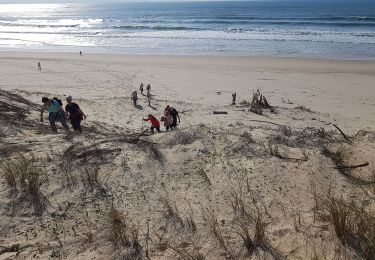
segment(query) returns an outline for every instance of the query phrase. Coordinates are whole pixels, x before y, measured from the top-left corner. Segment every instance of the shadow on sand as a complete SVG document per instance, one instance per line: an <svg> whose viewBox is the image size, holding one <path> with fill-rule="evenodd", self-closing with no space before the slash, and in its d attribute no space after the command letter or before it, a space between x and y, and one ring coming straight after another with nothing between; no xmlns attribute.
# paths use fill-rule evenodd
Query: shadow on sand
<svg viewBox="0 0 375 260"><path fill-rule="evenodd" d="M142 106L138 104L134 106L136 107L136 108L140 110L143 110L143 106Z"/></svg>

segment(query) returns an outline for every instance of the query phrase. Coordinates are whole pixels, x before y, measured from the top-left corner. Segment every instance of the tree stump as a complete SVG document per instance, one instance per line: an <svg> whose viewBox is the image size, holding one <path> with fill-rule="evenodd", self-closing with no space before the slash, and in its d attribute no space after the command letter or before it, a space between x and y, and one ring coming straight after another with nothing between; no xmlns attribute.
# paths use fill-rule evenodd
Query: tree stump
<svg viewBox="0 0 375 260"><path fill-rule="evenodd" d="M265 96L260 93L259 88L257 91L253 93L253 97L252 102L251 102L249 111L253 112L259 115L262 115L263 113L263 109L271 109L273 108L268 102Z"/></svg>

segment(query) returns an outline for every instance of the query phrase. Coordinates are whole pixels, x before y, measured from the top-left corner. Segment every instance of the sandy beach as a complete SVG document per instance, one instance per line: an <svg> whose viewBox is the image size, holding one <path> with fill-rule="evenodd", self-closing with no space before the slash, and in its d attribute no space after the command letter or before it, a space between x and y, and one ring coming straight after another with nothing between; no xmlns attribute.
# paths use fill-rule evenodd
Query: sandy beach
<svg viewBox="0 0 375 260"><path fill-rule="evenodd" d="M373 186L375 154L375 61L255 57L124 55L120 54L62 53L0 52L1 152L3 171L0 189L0 259L22 259L60 257L64 259L109 259L147 257L158 259L310 259L341 257L345 259L367 259L357 250L343 247L336 236L324 204L333 193L346 199L365 203L369 209L374 202L375 190ZM41 124L39 117L42 96L64 98L68 93L86 114L82 135L66 134L58 123L59 135L51 134L47 119ZM20 154L32 159L42 174L40 184L44 207L35 210L35 203L25 201L23 192L11 193L5 173L11 160L17 164ZM152 113L160 119L167 104L180 111L181 123L176 131L150 135L141 134L149 125L143 118ZM246 253L246 245L238 234L246 229L252 234L260 226L252 227L261 214L265 229L265 239L253 248L258 254ZM249 104L258 89L274 108L259 115L249 111ZM138 107L133 106L130 96L142 84L151 84L152 108L148 106L146 95L139 94ZM127 231L123 234L116 233L111 222L117 213L126 217L117 217ZM93 184L83 180L96 169L98 178ZM113 244L113 240L129 239L131 246ZM3 250L19 243L19 254ZM354 168L344 174L342 169L367 163L365 167ZM231 105L233 91L237 93L237 105ZM212 111L224 111L228 114L214 115ZM321 201L321 207L317 207L316 201Z"/></svg>
<svg viewBox="0 0 375 260"><path fill-rule="evenodd" d="M124 55L106 54L85 54L81 57L75 53L40 53L36 54L20 52L0 53L2 67L1 82L2 89L24 91L39 104L40 95L34 95L33 92L42 92L61 97L69 93L81 102L85 100L96 103L86 108L88 114L96 120L116 125L139 128L139 118L148 113L147 106L144 107L145 111L129 111L131 106L130 95L133 90L139 90L140 83L151 84L154 97L157 104L157 113L162 113L166 105L174 103L182 110L194 109L199 116L204 116L201 121L198 117L188 120L183 124L206 122L211 117L204 117L215 109L223 109L231 105L231 92L237 92L238 101L251 99L253 91L260 89L267 97L272 105L289 108L301 105L319 113L328 114L335 119L349 122L348 126L353 131L364 128L373 128L375 123L375 90L373 86L375 74L375 62L292 58L229 57ZM229 119L241 120L241 113L233 112ZM41 61L42 73L37 72L37 61ZM94 106L102 104L100 111ZM146 101L141 100L141 104L146 105ZM115 102L116 112L112 110Z"/></svg>

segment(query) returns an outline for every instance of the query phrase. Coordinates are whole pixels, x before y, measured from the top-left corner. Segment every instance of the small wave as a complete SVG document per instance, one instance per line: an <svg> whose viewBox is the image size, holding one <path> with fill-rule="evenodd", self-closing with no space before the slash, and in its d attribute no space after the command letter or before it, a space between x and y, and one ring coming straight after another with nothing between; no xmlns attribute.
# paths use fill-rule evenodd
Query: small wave
<svg viewBox="0 0 375 260"><path fill-rule="evenodd" d="M87 27L99 24L103 22L105 20L101 19L71 19L49 20L43 20L29 19L25 19L23 20L0 20L0 25L6 26L23 27L27 27L50 28L62 28Z"/></svg>
<svg viewBox="0 0 375 260"><path fill-rule="evenodd" d="M144 30L149 29L159 31L182 31L187 30L185 31L192 30L202 30L199 28L194 28L182 26L155 26L137 25L121 25L117 26L114 26L110 28L117 29L136 30Z"/></svg>

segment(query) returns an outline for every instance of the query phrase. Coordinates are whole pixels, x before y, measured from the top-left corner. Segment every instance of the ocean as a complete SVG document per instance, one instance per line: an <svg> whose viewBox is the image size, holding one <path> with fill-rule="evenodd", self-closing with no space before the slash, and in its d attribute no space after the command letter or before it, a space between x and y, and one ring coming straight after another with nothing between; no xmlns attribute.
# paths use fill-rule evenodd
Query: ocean
<svg viewBox="0 0 375 260"><path fill-rule="evenodd" d="M69 51L123 53L195 55L228 55L306 57L347 59L375 59L375 1L326 1L291 1L203 2L158 3L77 4L0 4L0 50Z"/></svg>

